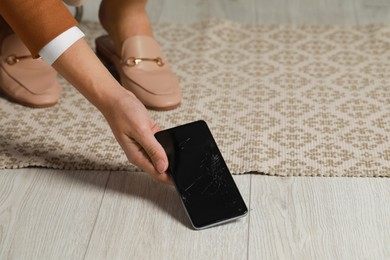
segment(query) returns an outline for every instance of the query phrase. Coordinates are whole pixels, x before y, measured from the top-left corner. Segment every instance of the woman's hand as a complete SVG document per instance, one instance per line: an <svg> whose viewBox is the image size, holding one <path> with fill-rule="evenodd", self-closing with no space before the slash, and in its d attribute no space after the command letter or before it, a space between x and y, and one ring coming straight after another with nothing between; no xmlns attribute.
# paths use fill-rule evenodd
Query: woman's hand
<svg viewBox="0 0 390 260"><path fill-rule="evenodd" d="M53 63L53 67L69 82L94 105L102 112L109 124L115 137L125 153L129 161L139 167L158 180L165 183L172 183L169 175L165 172L168 166L168 160L165 152L153 135L161 129L153 122L144 106L133 94L122 87L111 75L96 56L84 39L80 39L69 48Z"/></svg>
<svg viewBox="0 0 390 260"><path fill-rule="evenodd" d="M122 148L130 162L139 167L153 177L162 182L171 184L171 178L166 172L168 165L168 160L164 150L158 141L155 139L154 134L161 129L153 122L144 106L131 92L124 90L124 94L117 100L110 106L106 106L102 112L109 124L116 139Z"/></svg>

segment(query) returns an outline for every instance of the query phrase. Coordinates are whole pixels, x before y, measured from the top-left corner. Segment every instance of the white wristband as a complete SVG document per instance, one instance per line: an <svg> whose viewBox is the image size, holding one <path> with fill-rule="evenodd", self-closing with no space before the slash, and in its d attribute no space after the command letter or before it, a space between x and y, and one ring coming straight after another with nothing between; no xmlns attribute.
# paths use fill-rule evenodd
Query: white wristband
<svg viewBox="0 0 390 260"><path fill-rule="evenodd" d="M51 65L72 45L78 40L85 36L85 35L78 27L74 26L59 35L43 47L39 52L39 54L45 62Z"/></svg>

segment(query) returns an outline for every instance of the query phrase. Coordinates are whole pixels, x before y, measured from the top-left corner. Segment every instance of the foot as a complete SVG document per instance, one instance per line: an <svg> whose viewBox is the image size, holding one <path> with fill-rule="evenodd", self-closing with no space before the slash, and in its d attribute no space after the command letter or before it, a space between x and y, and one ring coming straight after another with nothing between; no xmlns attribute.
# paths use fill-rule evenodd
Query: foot
<svg viewBox="0 0 390 260"><path fill-rule="evenodd" d="M99 11L99 19L101 24L110 36L115 46L117 55L120 56L121 52L121 48L125 40L132 36L138 35L149 36L153 36L149 19L145 9L146 0L102 0Z"/></svg>
<svg viewBox="0 0 390 260"><path fill-rule="evenodd" d="M173 109L179 106L181 102L181 92L178 79L170 69L162 53L159 45L152 36L152 29L147 15L145 10L146 0L103 0L100 6L99 15L100 21L104 29L108 32L109 36L99 37L96 41L96 49L99 56L106 64L113 64L120 75L120 81L123 86L137 96L138 99L147 107L154 110L168 110Z"/></svg>
<svg viewBox="0 0 390 260"><path fill-rule="evenodd" d="M33 59L29 51L22 41L12 31L4 21L0 20L0 44L1 48L0 53L0 91L11 100L17 103L34 108L49 107L55 105L58 101L60 97L61 88L57 79L57 75L56 71L41 59Z"/></svg>

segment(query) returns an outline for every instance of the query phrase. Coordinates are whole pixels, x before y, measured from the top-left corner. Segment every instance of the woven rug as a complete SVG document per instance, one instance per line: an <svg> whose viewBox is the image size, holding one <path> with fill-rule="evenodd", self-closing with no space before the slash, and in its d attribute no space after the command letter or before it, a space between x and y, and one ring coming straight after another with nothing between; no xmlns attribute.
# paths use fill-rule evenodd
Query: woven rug
<svg viewBox="0 0 390 260"><path fill-rule="evenodd" d="M188 25L160 24L155 26L155 37L160 43L173 69L179 75L184 97L181 107L173 111L163 112L150 112L153 118L163 129L201 119L208 123L232 173L259 173L282 176L381 176L390 177L390 25L344 26L245 25L223 20L209 20ZM0 168L16 168L36 166L62 169L125 170L134 171L138 169L128 163L101 114L64 80L60 78L63 88L61 102L54 107L46 109L31 109L0 99ZM104 33L97 23L82 23L81 28L86 34L92 46L94 38Z"/></svg>

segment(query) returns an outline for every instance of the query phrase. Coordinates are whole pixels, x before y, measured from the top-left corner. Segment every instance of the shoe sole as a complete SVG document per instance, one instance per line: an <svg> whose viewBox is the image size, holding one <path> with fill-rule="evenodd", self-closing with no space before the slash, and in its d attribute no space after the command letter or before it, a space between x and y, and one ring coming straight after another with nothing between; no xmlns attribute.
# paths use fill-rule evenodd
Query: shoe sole
<svg viewBox="0 0 390 260"><path fill-rule="evenodd" d="M0 87L0 93L4 98L13 103L14 103L27 107L35 109L44 108L48 108L53 106L57 104L58 102L58 101L53 103L49 103L41 105L33 104L27 102L21 101L18 100L14 98L8 94L2 89Z"/></svg>

